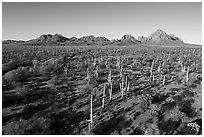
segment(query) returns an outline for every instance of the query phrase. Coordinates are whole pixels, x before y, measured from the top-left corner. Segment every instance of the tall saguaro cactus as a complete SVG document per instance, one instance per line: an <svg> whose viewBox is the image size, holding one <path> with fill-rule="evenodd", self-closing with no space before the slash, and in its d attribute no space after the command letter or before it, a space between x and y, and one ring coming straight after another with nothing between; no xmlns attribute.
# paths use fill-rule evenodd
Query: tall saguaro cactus
<svg viewBox="0 0 204 137"><path fill-rule="evenodd" d="M158 73L160 73L161 68L160 63L157 70Z"/></svg>
<svg viewBox="0 0 204 137"><path fill-rule="evenodd" d="M128 82L127 89L128 92L130 89L130 82Z"/></svg>
<svg viewBox="0 0 204 137"><path fill-rule="evenodd" d="M92 126L93 122L93 97L91 93L91 96L90 105L91 103L90 108L90 117L91 129L93 125Z"/></svg>
<svg viewBox="0 0 204 137"><path fill-rule="evenodd" d="M186 82L190 81L189 80L189 66L188 66L186 74Z"/></svg>
<svg viewBox="0 0 204 137"><path fill-rule="evenodd" d="M95 68L96 64L96 58L93 58L93 65Z"/></svg>
<svg viewBox="0 0 204 137"><path fill-rule="evenodd" d="M109 72L108 81L110 85L109 93L110 95L110 100L112 100L112 78L111 69Z"/></svg>
<svg viewBox="0 0 204 137"><path fill-rule="evenodd" d="M91 79L90 76L89 72L89 68L87 68L87 77L86 78L88 82L86 83L89 85L91 80L89 79Z"/></svg>
<svg viewBox="0 0 204 137"><path fill-rule="evenodd" d="M181 65L181 57L179 57L178 65Z"/></svg>
<svg viewBox="0 0 204 137"><path fill-rule="evenodd" d="M126 75L125 87L126 92L127 91L128 83L128 77Z"/></svg>
<svg viewBox="0 0 204 137"><path fill-rule="evenodd" d="M163 80L162 84L165 85L165 81L166 77L164 74L163 79Z"/></svg>
<svg viewBox="0 0 204 137"><path fill-rule="evenodd" d="M102 99L102 108L104 108L105 100L105 95L106 83L104 83L104 86Z"/></svg>
<svg viewBox="0 0 204 137"><path fill-rule="evenodd" d="M152 76L152 80L154 83L155 80L155 76L153 74Z"/></svg>
<svg viewBox="0 0 204 137"><path fill-rule="evenodd" d="M90 118L91 119L87 120L88 124L88 128L89 132L92 130L93 126L93 97L91 93L90 104Z"/></svg>
<svg viewBox="0 0 204 137"><path fill-rule="evenodd" d="M121 96L123 99L124 93L124 82L123 69L121 65L120 73L121 83L120 84Z"/></svg>
<svg viewBox="0 0 204 137"><path fill-rule="evenodd" d="M150 71L150 78L152 76L153 72L154 61L153 59Z"/></svg>
<svg viewBox="0 0 204 137"><path fill-rule="evenodd" d="M120 74L121 79L123 76L123 69L121 65Z"/></svg>
<svg viewBox="0 0 204 137"><path fill-rule="evenodd" d="M117 60L117 65L116 65L119 69L120 67L120 57L118 55Z"/></svg>
<svg viewBox="0 0 204 137"><path fill-rule="evenodd" d="M121 96L123 99L124 93L124 79L122 75L120 86L121 92Z"/></svg>

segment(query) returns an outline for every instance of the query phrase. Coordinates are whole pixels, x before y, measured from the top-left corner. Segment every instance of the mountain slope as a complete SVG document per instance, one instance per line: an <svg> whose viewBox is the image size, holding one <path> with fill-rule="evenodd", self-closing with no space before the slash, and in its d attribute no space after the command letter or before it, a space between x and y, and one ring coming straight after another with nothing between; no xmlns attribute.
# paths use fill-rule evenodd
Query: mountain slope
<svg viewBox="0 0 204 137"><path fill-rule="evenodd" d="M124 46L137 45L141 44L141 42L136 39L132 36L128 34L126 35L124 35L120 38L122 39L116 40L115 39L112 43L112 45Z"/></svg>
<svg viewBox="0 0 204 137"><path fill-rule="evenodd" d="M184 44L183 40L182 40L175 36L170 34L168 34L162 30L160 29L159 29L154 32L148 37L143 37L145 36L139 37L138 36L138 40L142 42L140 43L151 44L167 45L176 44Z"/></svg>

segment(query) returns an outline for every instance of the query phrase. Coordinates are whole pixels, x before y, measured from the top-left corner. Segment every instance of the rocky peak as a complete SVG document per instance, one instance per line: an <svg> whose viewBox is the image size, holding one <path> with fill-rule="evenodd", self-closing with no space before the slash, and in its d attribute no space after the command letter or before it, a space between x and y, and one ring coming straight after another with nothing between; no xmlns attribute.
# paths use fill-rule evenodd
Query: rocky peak
<svg viewBox="0 0 204 137"><path fill-rule="evenodd" d="M157 30L150 35L150 38L153 39L164 39L169 36L168 35L165 31L164 31L160 29Z"/></svg>
<svg viewBox="0 0 204 137"><path fill-rule="evenodd" d="M143 37L138 37L138 41L139 39L142 43L146 43L161 44L172 44L179 43L183 43L183 41L177 37L173 35L169 34L168 34L164 31L160 29L157 29L156 31L152 33L149 37L145 37L141 36Z"/></svg>
<svg viewBox="0 0 204 137"><path fill-rule="evenodd" d="M127 35L123 35L121 38L121 40L135 40L135 38L128 34Z"/></svg>
<svg viewBox="0 0 204 137"><path fill-rule="evenodd" d="M84 36L81 38L80 39L87 42L93 42L95 39L96 38L92 35L88 36Z"/></svg>

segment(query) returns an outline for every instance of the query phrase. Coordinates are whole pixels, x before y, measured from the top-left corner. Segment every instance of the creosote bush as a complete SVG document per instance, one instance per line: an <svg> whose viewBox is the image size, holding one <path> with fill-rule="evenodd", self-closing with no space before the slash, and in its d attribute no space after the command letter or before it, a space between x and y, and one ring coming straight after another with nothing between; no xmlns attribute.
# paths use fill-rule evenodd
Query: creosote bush
<svg viewBox="0 0 204 137"><path fill-rule="evenodd" d="M15 70L10 71L8 72L3 76L5 80L12 82L23 82L29 77L30 77L31 74L30 73L27 67L23 67L19 68Z"/></svg>
<svg viewBox="0 0 204 137"><path fill-rule="evenodd" d="M49 120L42 117L38 117L40 118L28 120L22 119L17 120L19 121L13 121L8 123L4 126L2 130L2 134L7 135L30 135L34 134L38 135L43 134L49 134L49 122L48 122Z"/></svg>

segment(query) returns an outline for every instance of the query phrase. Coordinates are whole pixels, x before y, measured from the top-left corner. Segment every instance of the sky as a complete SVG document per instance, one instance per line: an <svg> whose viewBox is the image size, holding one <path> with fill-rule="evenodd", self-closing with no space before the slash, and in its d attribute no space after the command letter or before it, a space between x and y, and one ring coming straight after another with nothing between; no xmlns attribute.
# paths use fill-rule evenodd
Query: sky
<svg viewBox="0 0 204 137"><path fill-rule="evenodd" d="M172 34L180 38L185 42L195 44L202 44L202 2L193 3L181 2L168 3L166 2L162 3L154 2L155 3L147 2L144 3L140 2L126 2L108 3L110 2L102 3L98 2L96 3L84 2L70 3L72 2L44 3L38 2L32 3L20 2L16 3L12 2L2 2L2 39L5 40L9 39L22 40L29 40L38 37L43 34L55 34L57 33L69 38L73 36L78 37L91 35L98 36L104 36L110 39L114 39L121 38L124 34L129 34L136 38L140 36L148 36L159 28L170 34Z"/></svg>

